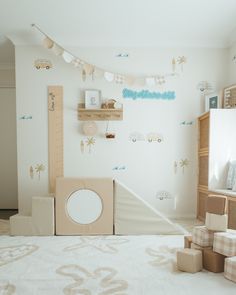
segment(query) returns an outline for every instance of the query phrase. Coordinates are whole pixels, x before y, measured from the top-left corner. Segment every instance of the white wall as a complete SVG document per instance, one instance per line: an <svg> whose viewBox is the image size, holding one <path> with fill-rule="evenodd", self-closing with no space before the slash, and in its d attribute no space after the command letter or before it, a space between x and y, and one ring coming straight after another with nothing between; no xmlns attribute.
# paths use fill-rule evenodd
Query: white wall
<svg viewBox="0 0 236 295"><path fill-rule="evenodd" d="M0 87L7 87L14 88L15 86L15 69L10 68L6 69L5 68L1 68L1 63L0 66Z"/></svg>
<svg viewBox="0 0 236 295"><path fill-rule="evenodd" d="M138 75L171 72L171 58L183 55L187 57L187 63L184 67L184 71L178 78L169 78L163 89L176 91L176 99L172 101L128 101L122 99L122 89L127 86L116 85L97 79L93 83L89 77L85 83L81 79L81 72L54 55L49 51L40 47L21 47L17 46L16 52L17 116L32 115L33 120L17 120L19 204L20 212L24 214L30 214L31 196L48 193L48 170L42 173L40 182L36 177L32 180L29 175L29 166L43 163L47 167L48 162L47 117L47 85L64 85L64 144L65 176L109 176L118 178L152 205L169 215L182 216L191 216L195 214L196 205L197 177L197 123L196 119L204 110L204 103L197 89L198 82L203 80L214 81L219 88L224 87L226 83L227 61L227 50L221 49L165 49L131 48L127 49L111 48L70 48L74 54L90 62L108 70ZM80 154L80 141L86 139L81 132L81 123L77 119L77 105L81 98L81 90L90 89L101 89L103 97L119 99L124 103L124 120L109 123L116 133L116 140L106 140L103 135L105 131L106 122L98 122L99 134L96 138L96 143L91 153ZM134 131L138 131L144 134L154 131L163 134L164 140L162 144L143 142L133 143L129 141L129 134ZM53 62L53 70L36 70L33 66L34 60L38 58L47 58ZM173 200L157 201L156 192L164 189L177 197L176 210ZM178 173L174 174L174 161L179 161L187 158L191 163L185 170L185 174L178 166ZM131 54L129 59L118 59L113 56L121 51L127 51ZM116 171L112 170L117 165L126 166L125 170ZM184 126L179 123L183 121L194 121L193 125ZM147 87L132 86L132 90L147 89Z"/></svg>
<svg viewBox="0 0 236 295"><path fill-rule="evenodd" d="M228 85L236 84L236 41L229 49L229 58L228 56L229 63L228 80ZM235 56L235 60L234 58Z"/></svg>
<svg viewBox="0 0 236 295"><path fill-rule="evenodd" d="M0 142L0 184L0 209L16 209L18 205L17 194L17 162L16 153L17 155L16 146L16 97L14 88L0 88L0 119L1 117L0 132L1 139Z"/></svg>

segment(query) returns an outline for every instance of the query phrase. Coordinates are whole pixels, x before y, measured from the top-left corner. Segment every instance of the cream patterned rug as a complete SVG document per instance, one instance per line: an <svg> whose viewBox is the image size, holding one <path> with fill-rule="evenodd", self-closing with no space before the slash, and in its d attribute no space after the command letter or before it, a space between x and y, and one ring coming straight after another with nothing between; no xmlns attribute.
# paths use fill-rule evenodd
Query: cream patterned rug
<svg viewBox="0 0 236 295"><path fill-rule="evenodd" d="M90 295L195 295L231 295L236 294L236 284L225 279L222 274L215 274L205 271L194 274L179 272L176 268L176 249L183 247L183 236L65 236L43 237L10 237L4 234L0 239L0 295L9 295L13 294L26 295L73 295L77 294Z"/></svg>
<svg viewBox="0 0 236 295"><path fill-rule="evenodd" d="M0 219L0 235L4 235L9 234L10 231L9 220Z"/></svg>

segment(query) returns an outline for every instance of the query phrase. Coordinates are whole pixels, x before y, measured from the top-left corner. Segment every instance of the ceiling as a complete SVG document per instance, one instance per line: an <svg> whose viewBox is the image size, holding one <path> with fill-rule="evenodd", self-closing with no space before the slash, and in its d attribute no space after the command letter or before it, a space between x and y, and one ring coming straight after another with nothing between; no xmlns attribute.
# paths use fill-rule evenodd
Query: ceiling
<svg viewBox="0 0 236 295"><path fill-rule="evenodd" d="M7 36L17 45L38 43L42 36L31 26L32 22L36 24L46 33L63 46L93 46L144 47L207 47L218 48L230 46L236 39L236 0L118 0L19 0L0 0L0 36ZM3 51L7 52L6 47Z"/></svg>

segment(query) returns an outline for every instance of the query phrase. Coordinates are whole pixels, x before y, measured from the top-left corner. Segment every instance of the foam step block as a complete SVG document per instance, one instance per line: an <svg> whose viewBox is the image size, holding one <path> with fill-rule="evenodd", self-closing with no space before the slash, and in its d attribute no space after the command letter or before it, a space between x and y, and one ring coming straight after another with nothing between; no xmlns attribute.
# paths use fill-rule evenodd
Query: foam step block
<svg viewBox="0 0 236 295"><path fill-rule="evenodd" d="M230 257L225 259L224 274L225 278L226 278L236 283L236 257Z"/></svg>
<svg viewBox="0 0 236 295"><path fill-rule="evenodd" d="M17 214L10 217L10 235L15 236L31 236L35 234L34 226L32 221L32 217L30 216L24 216Z"/></svg>
<svg viewBox="0 0 236 295"><path fill-rule="evenodd" d="M203 268L211 272L218 273L224 272L224 264L226 256L220 254L215 252L211 249L203 249Z"/></svg>
<svg viewBox="0 0 236 295"><path fill-rule="evenodd" d="M222 215L209 213L207 211L206 216L205 224L208 230L219 231L225 232L227 230L228 224L228 215L226 214Z"/></svg>
<svg viewBox="0 0 236 295"><path fill-rule="evenodd" d="M234 230L228 230L227 232L219 233L215 233L214 236L213 251L221 254L228 257L236 256L236 231Z"/></svg>
<svg viewBox="0 0 236 295"><path fill-rule="evenodd" d="M200 250L190 249L186 249L188 248L177 251L177 267L179 270L191 273L195 273L201 271L202 269L202 253Z"/></svg>
<svg viewBox="0 0 236 295"><path fill-rule="evenodd" d="M185 236L184 239L184 248L191 248L192 238L192 236Z"/></svg>
<svg viewBox="0 0 236 295"><path fill-rule="evenodd" d="M37 235L54 235L55 230L54 227L54 198L50 197L33 197L32 200L32 219Z"/></svg>
<svg viewBox="0 0 236 295"><path fill-rule="evenodd" d="M206 200L206 212L214 214L224 215L226 213L227 203L227 199L225 196L215 195L209 195Z"/></svg>
<svg viewBox="0 0 236 295"><path fill-rule="evenodd" d="M54 220L54 197L32 197L32 216L23 216L19 214L10 217L10 235L27 236L49 236L54 235L55 231Z"/></svg>
<svg viewBox="0 0 236 295"><path fill-rule="evenodd" d="M196 226L193 230L193 243L194 243L202 247L206 247L214 245L213 244L213 242L214 232L208 230L206 226Z"/></svg>

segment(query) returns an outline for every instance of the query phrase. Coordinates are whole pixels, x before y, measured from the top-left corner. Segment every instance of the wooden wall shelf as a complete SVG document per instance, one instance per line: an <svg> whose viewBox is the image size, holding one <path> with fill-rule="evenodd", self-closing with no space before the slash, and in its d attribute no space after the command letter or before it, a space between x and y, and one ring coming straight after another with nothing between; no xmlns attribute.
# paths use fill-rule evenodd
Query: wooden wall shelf
<svg viewBox="0 0 236 295"><path fill-rule="evenodd" d="M82 121L108 121L123 120L123 108L121 109L85 109L85 104L81 103L82 104L78 104L78 119Z"/></svg>

